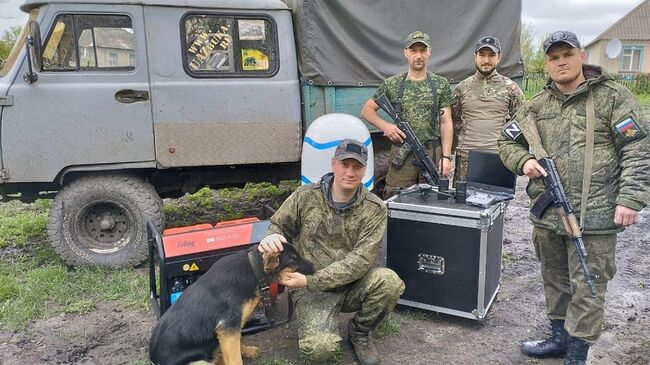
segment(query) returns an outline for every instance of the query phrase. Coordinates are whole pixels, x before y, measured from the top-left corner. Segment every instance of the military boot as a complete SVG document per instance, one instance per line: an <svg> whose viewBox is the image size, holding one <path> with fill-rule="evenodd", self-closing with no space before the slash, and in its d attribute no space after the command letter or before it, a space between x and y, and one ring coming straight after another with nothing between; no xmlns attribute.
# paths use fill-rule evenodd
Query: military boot
<svg viewBox="0 0 650 365"><path fill-rule="evenodd" d="M570 337L568 345L567 353L564 361L564 365L585 365L590 345L578 338L574 337Z"/></svg>
<svg viewBox="0 0 650 365"><path fill-rule="evenodd" d="M550 337L544 340L527 341L522 343L521 347L523 352L528 356L538 358L561 358L565 356L567 352L567 348L570 337L564 328L564 320L551 320L551 325L552 333Z"/></svg>
<svg viewBox="0 0 650 365"><path fill-rule="evenodd" d="M353 322L353 320L350 320L348 326L348 337L349 341L352 346L357 359L361 365L376 365L380 364L380 356L375 346L370 341L368 332L360 331Z"/></svg>

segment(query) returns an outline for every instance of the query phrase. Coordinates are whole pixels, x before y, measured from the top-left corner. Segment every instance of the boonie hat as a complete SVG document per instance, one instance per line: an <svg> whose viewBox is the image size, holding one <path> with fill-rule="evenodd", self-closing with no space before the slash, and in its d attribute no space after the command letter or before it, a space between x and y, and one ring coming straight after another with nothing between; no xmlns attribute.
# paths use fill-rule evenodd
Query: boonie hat
<svg viewBox="0 0 650 365"><path fill-rule="evenodd" d="M366 146L362 143L354 139L344 139L337 147L334 154L334 158L340 160L351 158L356 160L365 166L367 165L368 153Z"/></svg>
<svg viewBox="0 0 650 365"><path fill-rule="evenodd" d="M485 36L481 38L480 38L477 44L476 43L475 53L479 51L480 49L485 47L489 48L496 53L501 53L501 47L500 43L498 39L492 36Z"/></svg>
<svg viewBox="0 0 650 365"><path fill-rule="evenodd" d="M577 37L573 32L565 31L556 31L547 38L543 43L544 53L547 53L548 49L553 45L559 43L565 43L574 48L581 48L580 42Z"/></svg>
<svg viewBox="0 0 650 365"><path fill-rule="evenodd" d="M421 43L428 47L430 47L430 38L428 34L420 31L415 31L408 36L404 48L408 48L412 46L413 44L417 43Z"/></svg>

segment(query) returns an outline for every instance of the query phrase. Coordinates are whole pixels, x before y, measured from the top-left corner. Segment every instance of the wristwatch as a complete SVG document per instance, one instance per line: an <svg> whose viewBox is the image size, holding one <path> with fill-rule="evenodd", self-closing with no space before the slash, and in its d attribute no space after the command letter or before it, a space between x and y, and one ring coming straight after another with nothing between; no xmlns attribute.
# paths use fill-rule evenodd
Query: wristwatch
<svg viewBox="0 0 650 365"><path fill-rule="evenodd" d="M450 161L452 160L451 156L447 155L442 155L442 158L444 158Z"/></svg>

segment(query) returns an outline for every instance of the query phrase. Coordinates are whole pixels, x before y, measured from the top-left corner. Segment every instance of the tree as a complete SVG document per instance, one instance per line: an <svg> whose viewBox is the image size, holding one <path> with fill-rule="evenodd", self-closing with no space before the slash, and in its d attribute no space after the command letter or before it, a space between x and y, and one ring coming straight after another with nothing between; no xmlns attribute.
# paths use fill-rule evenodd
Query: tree
<svg viewBox="0 0 650 365"><path fill-rule="evenodd" d="M531 23L523 22L522 26L520 42L521 44L521 51L525 69L527 73L544 73L544 54L542 45L543 39L534 40L534 27Z"/></svg>
<svg viewBox="0 0 650 365"><path fill-rule="evenodd" d="M6 30L0 39L0 63L7 59L14 45L17 40L22 28L19 26L14 26L7 30Z"/></svg>

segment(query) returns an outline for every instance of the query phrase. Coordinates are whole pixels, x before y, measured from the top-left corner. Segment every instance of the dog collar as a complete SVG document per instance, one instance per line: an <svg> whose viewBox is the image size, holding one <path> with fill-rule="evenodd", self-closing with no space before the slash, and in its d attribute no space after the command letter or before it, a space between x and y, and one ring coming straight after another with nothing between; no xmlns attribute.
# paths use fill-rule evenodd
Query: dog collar
<svg viewBox="0 0 650 365"><path fill-rule="evenodd" d="M258 285L260 289L266 289L269 285L266 274L264 272L263 268L259 264L255 251L248 251L248 256L249 262L254 273L258 281Z"/></svg>

